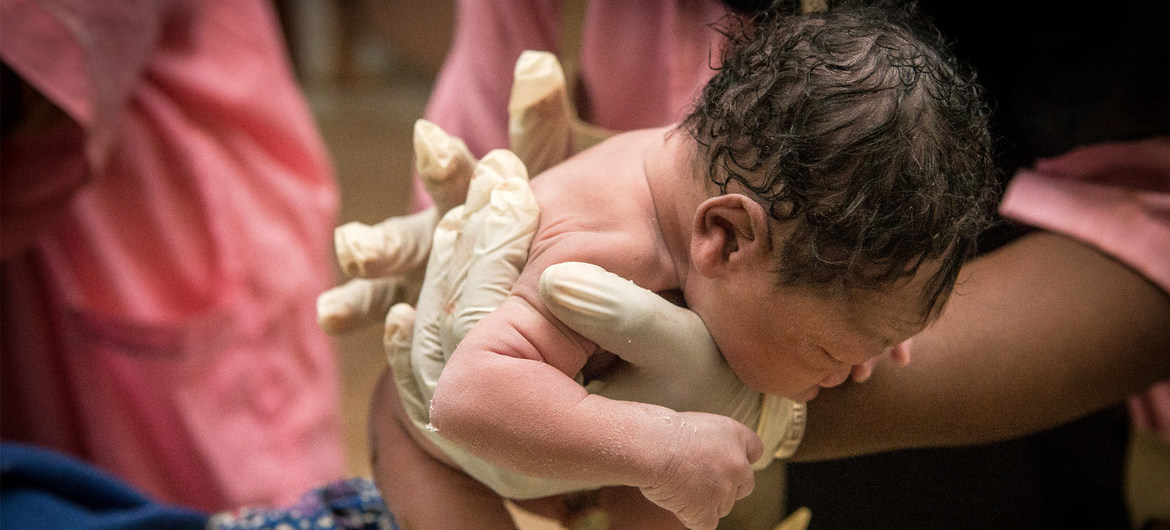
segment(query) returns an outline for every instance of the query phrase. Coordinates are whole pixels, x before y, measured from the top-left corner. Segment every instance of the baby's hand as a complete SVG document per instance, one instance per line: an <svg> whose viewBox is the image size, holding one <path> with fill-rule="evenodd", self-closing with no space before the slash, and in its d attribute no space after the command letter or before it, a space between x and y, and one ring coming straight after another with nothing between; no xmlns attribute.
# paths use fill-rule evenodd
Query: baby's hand
<svg viewBox="0 0 1170 530"><path fill-rule="evenodd" d="M674 513L687 528L704 530L716 528L720 518L728 514L736 501L748 495L754 487L754 476L751 464L761 457L763 449L762 442L752 431L735 420L722 416L704 413L687 412L680 414L682 421L678 435L667 452L663 467L653 485L641 487L642 494L652 502Z"/></svg>

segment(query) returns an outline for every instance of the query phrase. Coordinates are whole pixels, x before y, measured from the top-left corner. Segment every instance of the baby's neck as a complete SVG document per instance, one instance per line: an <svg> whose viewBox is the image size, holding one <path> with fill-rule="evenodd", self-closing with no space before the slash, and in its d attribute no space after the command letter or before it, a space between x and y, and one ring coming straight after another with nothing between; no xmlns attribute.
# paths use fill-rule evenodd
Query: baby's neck
<svg viewBox="0 0 1170 530"><path fill-rule="evenodd" d="M685 286L690 265L690 244L695 212L699 204L708 198L708 191L704 180L697 177L693 163L695 141L684 129L663 128L663 141L654 144L646 151L643 164L658 224L666 247L675 265L680 287Z"/></svg>

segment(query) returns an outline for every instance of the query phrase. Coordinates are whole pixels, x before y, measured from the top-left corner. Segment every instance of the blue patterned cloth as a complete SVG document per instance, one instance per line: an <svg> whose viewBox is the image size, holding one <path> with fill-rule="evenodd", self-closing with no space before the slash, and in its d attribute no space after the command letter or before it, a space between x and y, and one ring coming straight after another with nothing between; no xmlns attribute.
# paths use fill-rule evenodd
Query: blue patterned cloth
<svg viewBox="0 0 1170 530"><path fill-rule="evenodd" d="M0 529L73 530L400 530L373 481L356 478L334 482L306 492L292 505L285 507L247 507L210 516L192 509L157 502L118 478L79 460L48 450L16 444L0 443Z"/></svg>
<svg viewBox="0 0 1170 530"><path fill-rule="evenodd" d="M379 491L371 480L354 478L333 483L311 490L290 506L278 508L246 507L213 516L208 526L209 530L398 530L398 526L387 508Z"/></svg>
<svg viewBox="0 0 1170 530"><path fill-rule="evenodd" d="M0 529L73 530L202 530L208 519L207 514L190 509L158 502L148 497L120 479L89 464L50 450L17 444L0 443Z"/></svg>

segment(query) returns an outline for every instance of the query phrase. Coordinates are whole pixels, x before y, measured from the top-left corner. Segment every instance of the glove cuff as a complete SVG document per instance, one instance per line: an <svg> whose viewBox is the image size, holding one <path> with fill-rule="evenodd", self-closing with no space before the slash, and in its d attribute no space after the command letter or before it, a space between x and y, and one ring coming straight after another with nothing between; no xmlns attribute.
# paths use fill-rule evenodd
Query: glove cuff
<svg viewBox="0 0 1170 530"><path fill-rule="evenodd" d="M764 444L764 454L753 467L756 471L767 467L774 459L786 459L795 453L803 438L807 419L807 411L805 403L771 395L761 394L760 417L756 430Z"/></svg>

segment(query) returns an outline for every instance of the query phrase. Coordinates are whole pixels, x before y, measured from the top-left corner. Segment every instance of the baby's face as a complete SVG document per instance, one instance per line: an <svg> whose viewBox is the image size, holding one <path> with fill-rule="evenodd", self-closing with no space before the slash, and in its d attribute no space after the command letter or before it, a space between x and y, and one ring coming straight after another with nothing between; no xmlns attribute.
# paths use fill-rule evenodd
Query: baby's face
<svg viewBox="0 0 1170 530"><path fill-rule="evenodd" d="M858 300L844 300L797 288L772 288L742 289L734 296L725 296L707 300L707 306L701 314L713 338L738 376L756 390L797 400L809 400L816 396L820 388L834 387L847 380L853 367L887 351L925 328L919 300L924 274ZM759 278L757 285L774 285L766 278Z"/></svg>

